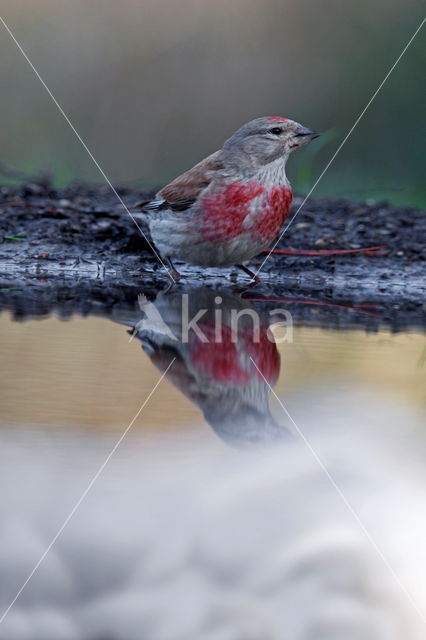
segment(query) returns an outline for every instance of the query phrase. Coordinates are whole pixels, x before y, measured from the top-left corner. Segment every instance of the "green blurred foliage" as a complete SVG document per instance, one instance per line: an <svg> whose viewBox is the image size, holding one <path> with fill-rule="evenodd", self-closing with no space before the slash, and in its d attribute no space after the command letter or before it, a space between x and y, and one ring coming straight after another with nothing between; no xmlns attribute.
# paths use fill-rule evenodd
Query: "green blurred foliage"
<svg viewBox="0 0 426 640"><path fill-rule="evenodd" d="M289 175L297 192L307 193L422 19L425 7L421 1L360 0L356 3L337 0L203 0L123 0L119 3L108 0L41 0L31 4L22 0L3 0L3 16L111 180L115 182L156 188L216 149L244 121L264 114L288 116L326 133L307 149L293 155L289 163ZM395 203L426 205L424 140L424 74L426 28L414 42L312 194L360 199L387 199ZM1 161L31 175L50 168L58 185L74 180L102 182L100 174L4 29L0 41L1 121Z"/></svg>

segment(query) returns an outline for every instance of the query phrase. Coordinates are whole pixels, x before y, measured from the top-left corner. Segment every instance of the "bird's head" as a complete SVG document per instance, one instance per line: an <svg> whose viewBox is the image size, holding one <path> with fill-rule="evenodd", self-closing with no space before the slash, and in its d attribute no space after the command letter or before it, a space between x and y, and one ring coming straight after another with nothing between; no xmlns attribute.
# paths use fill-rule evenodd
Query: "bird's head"
<svg viewBox="0 0 426 640"><path fill-rule="evenodd" d="M252 165L260 167L281 158L285 161L293 150L306 145L320 134L292 120L280 117L260 117L245 124L232 135L224 144L223 151L228 155L244 156L251 161Z"/></svg>

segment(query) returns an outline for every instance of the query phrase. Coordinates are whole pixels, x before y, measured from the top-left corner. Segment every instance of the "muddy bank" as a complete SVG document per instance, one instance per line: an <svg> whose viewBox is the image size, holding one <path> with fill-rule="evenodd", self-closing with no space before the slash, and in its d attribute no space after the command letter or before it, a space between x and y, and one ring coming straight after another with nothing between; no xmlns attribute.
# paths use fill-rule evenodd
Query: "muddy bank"
<svg viewBox="0 0 426 640"><path fill-rule="evenodd" d="M101 278L73 277L17 275L0 276L0 314L8 311L15 322L46 318L52 314L66 320L76 316L93 316L104 317L114 321L135 324L142 318L138 300L139 293L154 301L162 289L154 283L144 282L131 278L117 281L111 277ZM386 328L393 332L408 330L422 330L426 325L426 314L424 305L408 301L397 303L388 301L372 296L355 301L337 291L310 291L302 287L294 286L285 288L279 287L241 291L236 288L228 288L237 296L247 299L249 305L254 307L260 312L267 312L277 308L284 308L290 311L295 325L337 329L361 329L372 333ZM196 295L197 289L187 285L178 285L172 292L179 291Z"/></svg>
<svg viewBox="0 0 426 640"><path fill-rule="evenodd" d="M168 278L151 252L145 240L110 189L73 185L57 191L48 184L29 183L18 187L0 187L0 301L3 308L22 318L52 312L67 315L74 313L98 313L108 315L118 308L137 305L137 293L143 292L152 298L169 283ZM426 215L420 210L369 201L358 203L341 200L311 199L306 203L280 244L284 249L347 249L380 245L388 247L387 255L346 255L335 257L309 257L271 256L262 270L263 284L242 295L263 298L262 305L271 305L277 299L290 306L297 323L323 326L361 326L374 331L384 325L393 330L424 327ZM185 277L179 285L183 290L201 286L222 287L232 286L230 270L198 269L188 265L180 265L179 269ZM119 193L128 207L151 194L141 191L119 188ZM248 282L241 274L237 282L240 287ZM252 262L254 267L262 262L261 256ZM295 198L294 212L301 200Z"/></svg>

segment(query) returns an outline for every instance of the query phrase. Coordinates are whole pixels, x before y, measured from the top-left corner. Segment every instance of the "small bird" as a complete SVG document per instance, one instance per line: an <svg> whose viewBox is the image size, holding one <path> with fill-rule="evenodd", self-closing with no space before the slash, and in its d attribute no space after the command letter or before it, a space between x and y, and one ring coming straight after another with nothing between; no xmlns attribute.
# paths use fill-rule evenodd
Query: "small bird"
<svg viewBox="0 0 426 640"><path fill-rule="evenodd" d="M171 289L160 292L154 301L148 301L145 296L140 296L139 305L144 317L136 323L130 333L141 341L144 350L156 367L192 402L202 411L206 420L220 437L232 446L243 447L282 441L290 436L289 430L275 421L270 412L269 401L271 387L275 385L280 371L280 355L270 327L274 319L270 314L256 310L250 303L228 290L202 288L192 289L184 295Z"/></svg>
<svg viewBox="0 0 426 640"><path fill-rule="evenodd" d="M243 125L226 141L221 149L212 154L178 177L158 192L153 200L135 205L150 213L148 222L152 239L157 249L170 268L173 279L178 280L180 275L171 261L176 258L195 265L215 267L237 266L253 278L254 274L243 264L268 248L277 237L290 210L292 199L292 192L285 170L287 160L292 151L307 144L320 134L290 119L276 116L255 119Z"/></svg>

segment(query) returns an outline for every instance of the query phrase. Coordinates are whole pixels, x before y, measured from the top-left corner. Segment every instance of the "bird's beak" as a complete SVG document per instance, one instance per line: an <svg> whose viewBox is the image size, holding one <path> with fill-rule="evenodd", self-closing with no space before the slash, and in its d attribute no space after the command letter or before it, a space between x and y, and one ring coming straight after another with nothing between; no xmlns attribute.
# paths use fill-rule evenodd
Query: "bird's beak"
<svg viewBox="0 0 426 640"><path fill-rule="evenodd" d="M316 138L321 134L316 131L300 125L296 131L295 130L294 137L300 138L304 137L308 138L308 136L310 140L312 140Z"/></svg>

